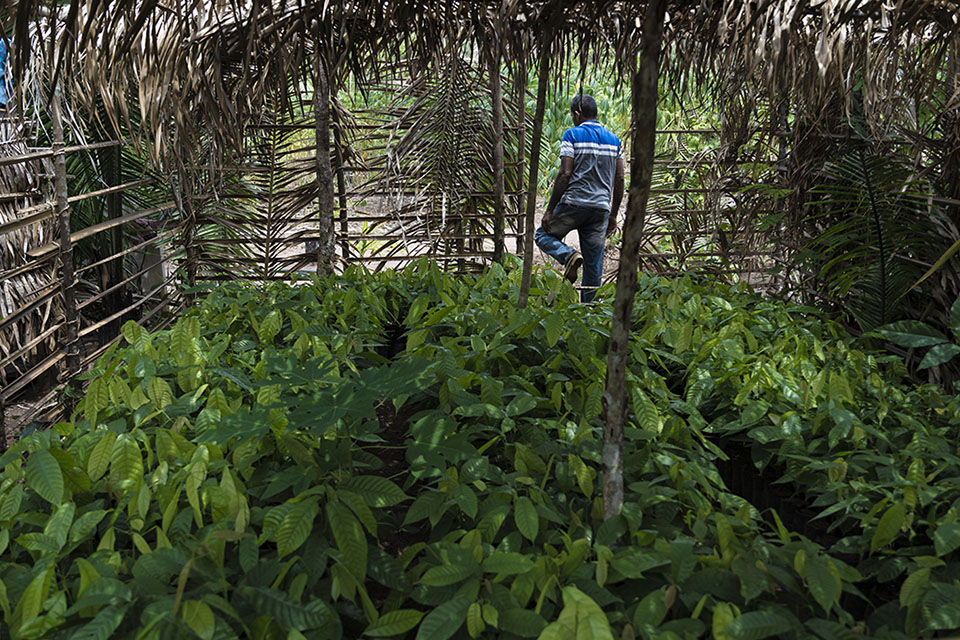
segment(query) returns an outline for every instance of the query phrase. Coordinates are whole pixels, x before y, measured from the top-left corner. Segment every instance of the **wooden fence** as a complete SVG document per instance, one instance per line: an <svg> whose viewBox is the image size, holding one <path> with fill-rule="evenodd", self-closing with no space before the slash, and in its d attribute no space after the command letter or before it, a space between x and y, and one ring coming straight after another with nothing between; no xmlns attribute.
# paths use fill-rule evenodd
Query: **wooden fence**
<svg viewBox="0 0 960 640"><path fill-rule="evenodd" d="M85 370L118 338L122 322L129 317L161 327L170 322L183 303L177 269L184 255L176 242L181 226L171 214L176 208L173 201L143 208L127 196L153 184L152 177L123 181L121 146L128 143L116 140L65 146L54 105L53 143L48 146L33 146L23 123L8 118L2 123L4 140L0 140L0 175L4 186L0 198L0 276L0 446L4 447L8 429L12 436L47 409L69 407L76 398L61 385ZM68 162L85 153L91 163L99 166L103 188L70 194L70 183L75 177L67 173ZM78 229L73 211L93 212L86 225Z"/></svg>

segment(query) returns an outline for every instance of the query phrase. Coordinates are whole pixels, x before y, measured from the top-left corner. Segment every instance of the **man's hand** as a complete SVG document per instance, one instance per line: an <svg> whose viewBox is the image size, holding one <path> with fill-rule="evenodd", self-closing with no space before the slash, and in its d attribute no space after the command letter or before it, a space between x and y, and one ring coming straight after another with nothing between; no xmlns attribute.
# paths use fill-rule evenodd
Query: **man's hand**
<svg viewBox="0 0 960 640"><path fill-rule="evenodd" d="M614 233L618 231L618 228L615 220L611 218L608 223L605 235L606 238L610 238Z"/></svg>
<svg viewBox="0 0 960 640"><path fill-rule="evenodd" d="M547 209L543 215L541 222L541 227L545 232L550 233L550 222L552 221L553 209Z"/></svg>

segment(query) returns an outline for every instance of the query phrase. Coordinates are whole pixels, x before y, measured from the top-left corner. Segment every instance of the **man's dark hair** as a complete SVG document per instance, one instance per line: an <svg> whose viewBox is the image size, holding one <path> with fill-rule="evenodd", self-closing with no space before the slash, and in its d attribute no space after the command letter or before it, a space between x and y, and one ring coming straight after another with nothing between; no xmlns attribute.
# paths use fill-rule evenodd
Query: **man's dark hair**
<svg viewBox="0 0 960 640"><path fill-rule="evenodd" d="M582 116L588 119L593 119L597 117L598 113L598 109L596 101L592 96L584 94L579 94L574 97L571 103L571 113L580 112Z"/></svg>

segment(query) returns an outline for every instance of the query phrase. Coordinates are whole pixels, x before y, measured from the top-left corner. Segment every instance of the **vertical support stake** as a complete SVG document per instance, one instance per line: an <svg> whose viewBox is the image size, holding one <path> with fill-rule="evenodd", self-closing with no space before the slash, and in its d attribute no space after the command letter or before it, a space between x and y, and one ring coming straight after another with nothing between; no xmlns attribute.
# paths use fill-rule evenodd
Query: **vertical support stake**
<svg viewBox="0 0 960 640"><path fill-rule="evenodd" d="M321 41L318 31L314 46L314 67L313 80L314 84L315 150L316 173L318 188L319 228L319 240L317 252L317 274L328 275L334 272L335 241L334 222L334 194L332 170L330 158L329 105L330 100L328 78L322 59L320 45Z"/></svg>
<svg viewBox="0 0 960 640"><path fill-rule="evenodd" d="M534 249L534 239L535 217L538 191L539 163L547 85L549 81L549 51L552 40L552 26L545 28L543 43L541 47L538 74L537 100L533 126L533 135L530 162L529 181L527 187L527 198L524 228L524 261L518 303L518 308L526 308L531 284Z"/></svg>
<svg viewBox="0 0 960 640"><path fill-rule="evenodd" d="M53 139L52 144L54 172L54 203L59 230L59 254L61 266L61 289L64 305L63 343L65 348L65 365L61 370L61 382L70 386L74 377L80 372L79 317L76 301L76 282L70 226L70 212L64 150L64 135L61 111L61 96L59 86L54 86L50 109Z"/></svg>
<svg viewBox="0 0 960 640"><path fill-rule="evenodd" d="M499 263L503 262L505 251L505 188L503 103L500 70L502 54L499 34L497 34L497 42L494 53L489 56L489 69L493 116L493 140L494 200L493 204L494 214L494 251L493 260Z"/></svg>

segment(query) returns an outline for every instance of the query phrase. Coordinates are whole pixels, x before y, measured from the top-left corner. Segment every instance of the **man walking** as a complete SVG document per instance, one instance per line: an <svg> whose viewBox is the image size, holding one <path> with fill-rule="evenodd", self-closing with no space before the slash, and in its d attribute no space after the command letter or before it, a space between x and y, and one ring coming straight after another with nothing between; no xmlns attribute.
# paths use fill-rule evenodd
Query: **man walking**
<svg viewBox="0 0 960 640"><path fill-rule="evenodd" d="M571 102L571 113L575 127L565 130L561 141L560 166L547 207L534 238L540 249L564 265L564 277L572 283L576 281L579 268L583 267L581 302L590 302L601 282L604 256L604 242L616 229L616 217L624 192L624 166L619 138L596 120L598 113L596 101L592 96L580 94ZM582 254L562 241L571 230L578 230Z"/></svg>

